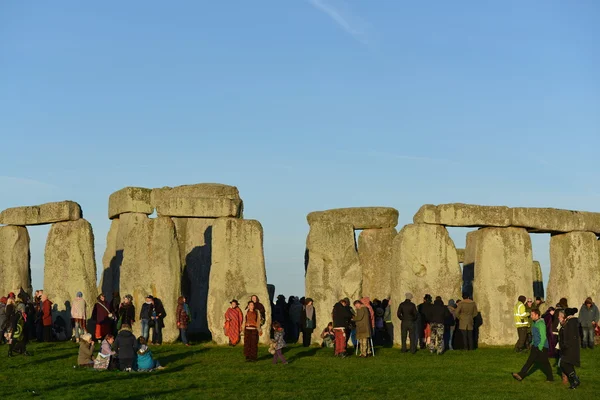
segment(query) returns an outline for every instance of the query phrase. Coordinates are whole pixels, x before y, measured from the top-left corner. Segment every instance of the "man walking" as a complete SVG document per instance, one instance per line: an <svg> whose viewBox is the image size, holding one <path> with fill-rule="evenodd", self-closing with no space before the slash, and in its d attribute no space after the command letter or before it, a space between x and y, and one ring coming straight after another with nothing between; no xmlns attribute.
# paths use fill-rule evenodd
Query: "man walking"
<svg viewBox="0 0 600 400"><path fill-rule="evenodd" d="M464 349L469 351L474 350L474 340L473 336L474 320L475 316L477 316L478 312L476 303L470 299L468 293L463 293L463 300L458 305L455 314L459 321L459 329L462 335Z"/></svg>
<svg viewBox="0 0 600 400"><path fill-rule="evenodd" d="M525 303L527 298L523 295L520 295L517 302L514 308L514 322L517 329L518 336L518 340L515 346L515 352L521 352L525 350L527 338L529 322L528 321L529 314L527 313Z"/></svg>
<svg viewBox="0 0 600 400"><path fill-rule="evenodd" d="M335 344L335 356L342 357L342 358L346 357L346 346L347 348L346 329L349 327L353 314L347 309L347 300L343 299L334 305L332 315Z"/></svg>
<svg viewBox="0 0 600 400"><path fill-rule="evenodd" d="M412 301L413 295L410 293L406 293L405 296L406 300L400 304L397 313L398 318L401 320L401 330L402 352L407 353L406 344L407 334L409 335L410 341L410 350L412 354L415 354L417 350L416 325L417 317L418 313L415 305Z"/></svg>
<svg viewBox="0 0 600 400"><path fill-rule="evenodd" d="M521 381L527 376L529 370L534 364L538 364L541 370L545 373L548 382L554 381L553 380L552 368L549 361L548 352L548 343L546 333L546 327L545 322L541 319L539 310L531 310L531 317L533 322L532 331L532 345L529 357L525 364L519 373L512 373L512 375L516 380Z"/></svg>

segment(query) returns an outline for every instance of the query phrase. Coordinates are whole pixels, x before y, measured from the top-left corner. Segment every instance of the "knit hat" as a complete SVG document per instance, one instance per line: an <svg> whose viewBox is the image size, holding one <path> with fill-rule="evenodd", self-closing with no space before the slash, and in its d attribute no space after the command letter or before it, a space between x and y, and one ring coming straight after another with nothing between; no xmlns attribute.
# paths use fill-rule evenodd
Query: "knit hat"
<svg viewBox="0 0 600 400"><path fill-rule="evenodd" d="M564 312L566 317L573 316L576 314L577 314L578 310L577 308L567 308Z"/></svg>
<svg viewBox="0 0 600 400"><path fill-rule="evenodd" d="M405 298L409 300L412 300L413 298L413 294L409 292L408 291L405 295Z"/></svg>
<svg viewBox="0 0 600 400"><path fill-rule="evenodd" d="M76 296L79 298L81 298L83 295L83 293L81 292L77 292Z"/></svg>
<svg viewBox="0 0 600 400"><path fill-rule="evenodd" d="M81 338L83 340L86 342L90 342L92 338L92 335L90 333L86 333L82 335Z"/></svg>

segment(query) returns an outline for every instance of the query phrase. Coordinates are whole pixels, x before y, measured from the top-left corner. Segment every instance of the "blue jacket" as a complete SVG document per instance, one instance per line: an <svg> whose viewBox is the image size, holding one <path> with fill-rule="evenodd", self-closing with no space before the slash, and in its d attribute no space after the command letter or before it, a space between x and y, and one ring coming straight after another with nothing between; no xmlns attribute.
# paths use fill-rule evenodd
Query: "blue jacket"
<svg viewBox="0 0 600 400"><path fill-rule="evenodd" d="M155 362L152 357L152 353L150 349L146 345L142 345L139 350L137 354L137 364L139 370L149 370L155 368Z"/></svg>

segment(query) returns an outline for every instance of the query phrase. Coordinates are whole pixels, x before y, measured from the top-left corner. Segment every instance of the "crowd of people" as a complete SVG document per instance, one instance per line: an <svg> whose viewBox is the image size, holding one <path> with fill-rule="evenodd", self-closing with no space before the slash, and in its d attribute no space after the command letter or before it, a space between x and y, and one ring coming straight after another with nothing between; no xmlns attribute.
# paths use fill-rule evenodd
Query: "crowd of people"
<svg viewBox="0 0 600 400"><path fill-rule="evenodd" d="M79 344L78 366L100 369L112 369L149 371L163 367L153 358L149 345L161 345L166 312L161 300L148 294L137 315L131 294L122 298L115 292L110 303L102 293L96 299L90 320L94 325L94 329L88 329L87 305L81 292L77 292L70 306L72 336L66 332L66 322L60 315L53 318L54 306L42 290L36 291L33 299L21 289L18 295L11 293L0 299L0 343L8 343L8 357L18 354L29 356L26 347L29 340L36 339L40 341L65 340L71 337ZM580 348L593 350L596 336L600 335L600 312L591 298L587 298L580 309L568 307L567 299L562 298L556 306L548 307L541 298L531 299L520 295L514 307L514 322L518 338L515 348L516 353L529 350L529 358L519 373L512 373L515 379L522 381L534 364L538 364L549 380L554 380L550 360L554 358L562 373L563 382L573 389L581 384L574 368L580 367ZM412 293L406 293L404 301L397 306L396 315L400 321L401 353L415 353L422 348L440 356L449 350L475 350L478 346L479 328L484 322L476 304L467 293L458 300L449 300L447 305L440 296L425 295L421 303L415 305ZM297 343L302 333L302 346L309 347L317 325L317 313L311 298L285 297L280 295L272 306L272 325L266 328L266 309L257 296L253 294L241 310L239 300L233 299L224 316L224 332L231 346L237 346L243 340L244 356L249 363L257 360L259 338L265 334L272 340L269 350L273 355L273 363L288 364L282 350L289 344ZM335 356L342 358L350 355L348 348L351 343L357 356L364 358L374 356L375 346L393 347L394 341L393 311L390 298L381 300L364 297L352 302L347 297L334 304L329 315L319 317L330 321L320 334L323 347L332 348ZM186 332L192 316L184 296L178 298L175 320L183 345L190 346ZM136 338L132 332L132 326L139 319L142 335ZM100 348L94 357L95 343L100 343Z"/></svg>

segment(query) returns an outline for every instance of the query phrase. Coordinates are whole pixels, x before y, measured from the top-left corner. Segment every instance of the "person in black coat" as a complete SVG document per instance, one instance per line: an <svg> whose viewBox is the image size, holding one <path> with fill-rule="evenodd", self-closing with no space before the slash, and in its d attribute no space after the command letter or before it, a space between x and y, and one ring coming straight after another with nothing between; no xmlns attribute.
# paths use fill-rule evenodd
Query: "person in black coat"
<svg viewBox="0 0 600 400"><path fill-rule="evenodd" d="M444 353L444 335L445 327L444 325L450 313L450 312L443 302L439 295L431 306L425 308L425 317L427 322L431 328L431 340L429 346L430 352L437 351L438 355Z"/></svg>
<svg viewBox="0 0 600 400"><path fill-rule="evenodd" d="M407 334L410 339L410 350L412 354L416 353L417 349L416 324L418 318L418 314L416 306L412 301L413 296L410 292L405 294L406 300L399 305L397 313L398 318L401 320L401 332L402 352L407 353L406 344Z"/></svg>
<svg viewBox="0 0 600 400"><path fill-rule="evenodd" d="M153 312L151 316L153 323L149 324L152 330L152 344L161 345L163 340L162 335L162 330L164 327L164 319L167 315L164 307L162 301L158 298L153 298L154 307L153 308Z"/></svg>
<svg viewBox="0 0 600 400"><path fill-rule="evenodd" d="M126 325L132 326L135 321L135 307L132 302L134 298L130 295L126 295L123 300L123 302L120 306L118 314L121 321L121 326Z"/></svg>
<svg viewBox="0 0 600 400"><path fill-rule="evenodd" d="M127 324L123 324L121 329L115 340L113 348L116 351L119 364L119 369L122 371L131 371L134 366L134 362L137 358L136 353L139 347L138 341L131 331L131 326Z"/></svg>
<svg viewBox="0 0 600 400"><path fill-rule="evenodd" d="M305 300L306 305L303 308L301 318L303 337L303 347L309 347L311 343L311 336L313 332L317 325L317 320L316 311L313 304L313 301L310 297Z"/></svg>
<svg viewBox="0 0 600 400"><path fill-rule="evenodd" d="M332 313L334 335L335 335L335 356L345 357L346 355L347 342L346 335L346 331L350 325L353 315L347 307L347 303L344 298L334 305Z"/></svg>
<svg viewBox="0 0 600 400"><path fill-rule="evenodd" d="M568 308L563 311L559 312L559 320L562 326L559 333L560 355L560 367L563 372L568 378L570 385L569 389L576 389L580 384L580 379L576 374L575 367L580 367L580 348L579 319L574 315L578 312L577 308Z"/></svg>

